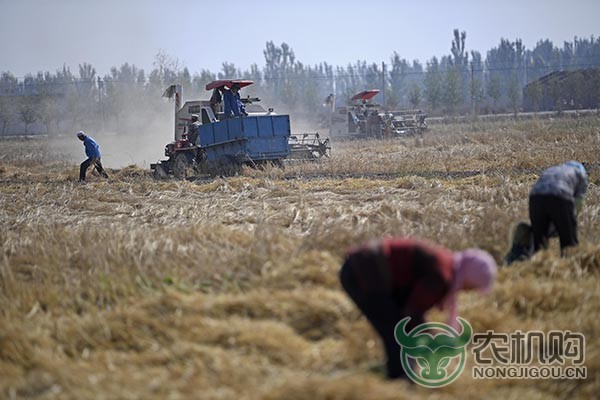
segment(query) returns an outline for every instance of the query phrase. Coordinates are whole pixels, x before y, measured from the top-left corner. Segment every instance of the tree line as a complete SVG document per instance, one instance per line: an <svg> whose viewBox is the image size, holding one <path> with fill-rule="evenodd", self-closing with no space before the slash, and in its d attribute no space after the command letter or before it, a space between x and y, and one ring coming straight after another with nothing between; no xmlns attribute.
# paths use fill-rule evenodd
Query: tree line
<svg viewBox="0 0 600 400"><path fill-rule="evenodd" d="M343 104L359 91L367 89L380 89L381 93L377 99L386 109L423 108L431 115L449 115L518 111L522 108L524 93L536 95L540 89L534 85L524 90L527 84L555 71L576 71L600 67L600 38L577 38L558 47L548 39L540 40L533 49L526 49L521 40L501 39L499 44L486 52L484 58L479 52L466 49L467 34L456 29L453 33L449 54L429 59L423 64L417 60L408 61L395 51L388 62L377 63L360 60L346 66L334 66L324 62L314 65L306 65L297 59L292 48L286 43L278 45L269 40L263 51L264 65L253 64L245 71L225 61L218 72L202 69L194 74L176 59L162 51L155 56L153 68L149 73L128 63L110 69L110 73L100 77L92 65L86 63L79 65L77 74L65 67L53 73L41 72L18 79L8 71L0 73L0 123L4 134L8 125L17 120L27 128L34 123L43 125L48 133L67 127L103 126L107 129L124 132L131 128L127 115L135 104L135 112L150 115L165 109L160 96L165 87L174 84L182 84L185 99L208 98L204 86L214 79L240 78L253 80L252 94L261 97L268 105L277 104L281 111L317 116L323 112L323 99L331 93L335 93L338 104ZM554 97L565 103L565 93L585 92L587 104L597 107L600 101L600 74L593 74L583 87L574 89L563 82ZM537 108L553 108L552 101L534 101Z"/></svg>

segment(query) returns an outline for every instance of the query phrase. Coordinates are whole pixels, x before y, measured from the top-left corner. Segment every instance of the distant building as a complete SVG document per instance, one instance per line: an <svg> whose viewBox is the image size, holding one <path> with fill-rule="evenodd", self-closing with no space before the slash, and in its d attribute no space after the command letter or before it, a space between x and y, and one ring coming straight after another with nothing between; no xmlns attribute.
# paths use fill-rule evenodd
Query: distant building
<svg viewBox="0 0 600 400"><path fill-rule="evenodd" d="M526 85L523 91L523 105L524 111L557 111L569 109L594 109L600 107L600 68L592 68L570 71L556 71L548 74Z"/></svg>

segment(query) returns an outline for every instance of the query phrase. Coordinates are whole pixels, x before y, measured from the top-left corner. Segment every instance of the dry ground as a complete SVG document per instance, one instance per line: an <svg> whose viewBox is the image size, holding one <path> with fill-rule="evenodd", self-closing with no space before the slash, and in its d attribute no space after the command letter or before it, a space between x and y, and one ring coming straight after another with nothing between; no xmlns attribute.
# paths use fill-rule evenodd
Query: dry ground
<svg viewBox="0 0 600 400"><path fill-rule="evenodd" d="M136 399L163 398L255 399L332 399L501 398L505 399L594 398L600 391L600 199L600 117L582 119L437 126L421 140L347 142L336 145L332 159L315 165L288 165L285 170L243 171L243 176L194 181L154 181L147 171L133 166L112 171L108 182L91 175L87 185L76 184L78 165L58 151L54 140L0 140L0 398ZM588 380L473 380L468 370L453 385L434 391L398 382L388 382L367 368L383 359L375 334L341 290L336 275L346 247L381 235L415 235L433 240L456 250L476 246L489 250L499 262L507 248L509 226L527 217L527 192L542 168L571 159L591 162L591 183L580 222L581 246L561 260L556 247L501 271L492 295L484 299L469 294L461 295L461 313L479 333L491 328L497 331L568 329L586 334Z"/></svg>

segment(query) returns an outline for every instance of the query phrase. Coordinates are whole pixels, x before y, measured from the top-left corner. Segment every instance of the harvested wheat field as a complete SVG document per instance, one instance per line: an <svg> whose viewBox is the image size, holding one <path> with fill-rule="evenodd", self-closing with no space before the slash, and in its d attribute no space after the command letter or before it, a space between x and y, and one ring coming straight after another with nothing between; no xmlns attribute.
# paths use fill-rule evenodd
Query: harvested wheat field
<svg viewBox="0 0 600 400"><path fill-rule="evenodd" d="M317 164L288 165L285 169L244 170L241 176L190 181L155 181L147 169L134 166L109 170L108 182L91 173L86 185L77 184L78 164L84 157L65 156L53 142L67 139L4 139L0 143L0 398L133 399L339 399L500 398L504 399L595 398L600 392L600 159L600 116L579 119L543 120L436 126L421 139L346 142L334 145L332 158ZM571 380L475 380L467 369L457 381L440 389L428 389L402 382L387 382L374 366L384 361L376 334L339 287L337 273L346 248L361 241L386 235L412 235L432 240L455 250L476 246L489 251L499 263L507 249L509 228L519 220L527 220L527 193L542 169L572 159L589 162L590 185L579 221L581 245L561 259L556 243L530 260L502 269L490 297L460 294L460 315L472 324L474 331L568 330L585 334L587 379ZM444 316L436 310L429 317L443 322Z"/></svg>

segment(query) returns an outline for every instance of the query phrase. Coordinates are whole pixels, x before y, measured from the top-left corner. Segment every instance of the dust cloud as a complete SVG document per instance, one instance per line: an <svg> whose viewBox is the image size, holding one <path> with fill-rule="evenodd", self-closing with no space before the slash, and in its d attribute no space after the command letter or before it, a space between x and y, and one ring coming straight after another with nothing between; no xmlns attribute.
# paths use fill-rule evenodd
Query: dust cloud
<svg viewBox="0 0 600 400"><path fill-rule="evenodd" d="M48 138L48 150L68 162L80 162L86 159L83 143L76 136L77 131L82 130L99 144L103 165L107 168L120 168L132 165L145 169L149 168L150 164L164 158L164 146L173 140L174 120L174 110L173 103L166 102L160 106L160 112L146 113L136 110L128 110L122 113L127 117L120 118L118 126L107 126L101 123L91 124L87 123L78 128L74 126Z"/></svg>

